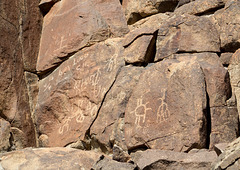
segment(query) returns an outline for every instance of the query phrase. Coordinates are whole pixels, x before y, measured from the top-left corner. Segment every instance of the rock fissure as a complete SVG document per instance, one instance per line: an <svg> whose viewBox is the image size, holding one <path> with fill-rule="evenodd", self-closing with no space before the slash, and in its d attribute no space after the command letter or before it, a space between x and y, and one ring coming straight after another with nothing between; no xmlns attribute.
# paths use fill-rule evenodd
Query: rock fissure
<svg viewBox="0 0 240 170"><path fill-rule="evenodd" d="M104 96L98 109L95 117L89 127L85 134L85 139L91 139L91 128L94 123L96 120L103 105L107 95L113 86L116 81L118 76L120 72L122 67L120 67L117 72L113 82L109 88L104 95Z"/></svg>

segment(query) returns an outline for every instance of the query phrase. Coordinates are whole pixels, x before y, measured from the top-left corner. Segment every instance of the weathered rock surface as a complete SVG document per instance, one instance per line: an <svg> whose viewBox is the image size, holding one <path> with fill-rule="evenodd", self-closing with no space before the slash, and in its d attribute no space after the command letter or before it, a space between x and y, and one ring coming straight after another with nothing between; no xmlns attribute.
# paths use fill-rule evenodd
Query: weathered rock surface
<svg viewBox="0 0 240 170"><path fill-rule="evenodd" d="M140 169L153 169L160 170L158 169L167 170L183 169L190 170L201 170L210 169L211 165L211 164L217 157L216 153L214 151L208 152L210 151L201 151L201 150L195 153L185 153L169 151L161 150L157 150L151 149L153 150L139 151L133 154L131 154L133 161L137 164Z"/></svg>
<svg viewBox="0 0 240 170"><path fill-rule="evenodd" d="M24 77L24 69L34 71L35 69L37 55L41 26L41 18L39 10L37 6L38 2L29 0L25 1L17 0L12 0L8 1L2 1L0 4L0 38L1 36L0 45L0 97L0 117L2 124L1 129L1 135L4 135L4 139L0 140L4 143L0 147L0 152L13 149L17 149L28 146L35 146L35 134L30 111L29 102L26 85ZM11 124L11 131L12 135L9 139L9 127ZM15 143L21 143L21 145L13 146ZM21 136L17 135L17 131L21 133ZM3 119L9 123L3 123Z"/></svg>
<svg viewBox="0 0 240 170"><path fill-rule="evenodd" d="M240 165L240 138L238 138L228 145L224 151L212 165L212 170L223 169L230 170L239 169Z"/></svg>
<svg viewBox="0 0 240 170"><path fill-rule="evenodd" d="M0 168L8 170L9 169L33 169L37 170L44 169L73 169L71 170L78 169L91 169L94 164L99 158L101 154L91 151L83 151L75 149L67 148L40 148L36 149L28 148L26 149L7 153L0 155Z"/></svg>
<svg viewBox="0 0 240 170"><path fill-rule="evenodd" d="M178 8L173 12L176 14L180 15L184 14L199 15L203 15L210 14L219 9L224 7L225 3L224 4L224 0L196 0L194 1L193 1L184 5L179 8ZM181 1L178 3L181 4L182 4Z"/></svg>
<svg viewBox="0 0 240 170"><path fill-rule="evenodd" d="M39 86L39 90L38 101L36 111L37 125L39 134L48 136L47 142L42 143L49 143L45 146L64 146L72 142L76 142L78 138L82 141L85 137L85 135L97 116L100 109L105 98L106 93L109 91L116 79L121 67L124 65L124 61L121 57L122 49L117 47L122 46L118 39L110 39L105 42L99 43L91 47L83 49L66 61L46 78L40 81Z"/></svg>
<svg viewBox="0 0 240 170"><path fill-rule="evenodd" d="M95 138L101 145L105 146L107 150L111 150L111 146L116 144L122 147L126 152L127 150L126 146L124 142L124 123L125 109L132 92L138 81L141 72L145 69L132 67L128 67L123 67L116 80L113 86L107 95L102 107L96 120L92 126L90 130L91 136Z"/></svg>
<svg viewBox="0 0 240 170"><path fill-rule="evenodd" d="M208 106L207 110L208 114L208 123L208 127L211 132L210 137L210 148L213 148L214 144L226 142L230 142L237 138L239 133L238 126L238 122L239 116L235 105L228 106L228 100L231 96L231 87L230 83L229 74L227 70L222 66L218 56L214 53L198 53L194 54L178 54L173 56L181 61L193 59L197 60L201 66L202 69L205 76L207 97L208 99Z"/></svg>
<svg viewBox="0 0 240 170"><path fill-rule="evenodd" d="M230 64L228 68L229 70L230 77L231 83L234 98L237 101L235 101L237 104L238 114L240 110L240 80L239 70L240 72L240 50L237 50L233 55L230 61Z"/></svg>
<svg viewBox="0 0 240 170"><path fill-rule="evenodd" d="M178 3L178 0L154 0L150 1L140 0L123 0L123 6L127 20L128 24L130 25L143 18L154 14L174 11L174 10Z"/></svg>
<svg viewBox="0 0 240 170"><path fill-rule="evenodd" d="M157 53L156 51L155 61L158 61L168 57L173 54L179 53L208 52L220 52L220 44L219 35L217 30L215 26L208 17L201 17L188 15L184 15L180 16L177 15L170 18L165 24L161 26L158 32L157 43L156 47Z"/></svg>
<svg viewBox="0 0 240 170"><path fill-rule="evenodd" d="M240 11L240 2L238 1L232 0L234 1L227 1L230 2L226 4L224 9L220 10L215 13L214 14L213 19L214 17L215 22L220 34L221 46L222 51L227 52L235 52L239 47L240 49L240 32L239 34L240 26L240 17L239 19Z"/></svg>
<svg viewBox="0 0 240 170"><path fill-rule="evenodd" d="M110 0L104 1L98 0L84 1L66 0L62 0L53 6L51 10L44 18L43 28L42 32L40 48L38 58L37 67L37 71L42 72L54 67L69 57L74 53L83 48L104 40L110 37L117 37L125 35L128 31L128 28L126 24L126 21L122 12L120 2L117 0Z"/></svg>
<svg viewBox="0 0 240 170"><path fill-rule="evenodd" d="M10 136L10 127L11 127L10 123L2 119L0 119L0 152L8 150L10 147L10 142L9 144Z"/></svg>
<svg viewBox="0 0 240 170"><path fill-rule="evenodd" d="M125 122L125 136L128 149L132 149L144 145L150 148L179 151L187 151L193 148L202 148L206 147L206 113L205 113L207 101L206 97L204 75L200 66L196 61L188 61L180 62L176 60L166 60L149 67L141 76L138 84L135 88L130 98L126 109Z"/></svg>
<svg viewBox="0 0 240 170"><path fill-rule="evenodd" d="M109 159L103 156L96 162L96 163L93 167L92 169L95 170L133 170L137 169L137 166L133 164L127 163L122 163L112 160Z"/></svg>

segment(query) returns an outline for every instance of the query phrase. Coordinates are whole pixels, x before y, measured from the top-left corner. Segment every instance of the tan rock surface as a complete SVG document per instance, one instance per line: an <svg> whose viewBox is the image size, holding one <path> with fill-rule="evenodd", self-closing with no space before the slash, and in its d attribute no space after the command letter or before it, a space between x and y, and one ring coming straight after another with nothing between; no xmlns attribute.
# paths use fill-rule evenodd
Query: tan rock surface
<svg viewBox="0 0 240 170"><path fill-rule="evenodd" d="M78 169L91 169L94 164L99 158L101 154L93 152L94 151L83 151L75 149L67 148L37 148L39 149L25 148L27 149L7 153L0 155L0 168L6 169L18 169L27 170L31 169L38 170L44 169L48 170L53 169L67 169L71 170Z"/></svg>

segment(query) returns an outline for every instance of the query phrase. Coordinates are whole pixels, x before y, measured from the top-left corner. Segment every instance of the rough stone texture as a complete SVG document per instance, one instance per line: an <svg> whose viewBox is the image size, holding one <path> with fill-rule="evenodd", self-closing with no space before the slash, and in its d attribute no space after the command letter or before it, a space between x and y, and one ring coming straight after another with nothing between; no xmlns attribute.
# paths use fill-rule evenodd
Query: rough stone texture
<svg viewBox="0 0 240 170"><path fill-rule="evenodd" d="M24 147L29 146L35 146L35 139L34 128L31 117L30 113L29 102L26 88L26 84L24 78L24 68L27 69L34 70L34 64L33 62L31 68L26 65L27 61L30 62L34 60L37 56L29 56L36 53L39 50L35 48L39 42L37 42L38 37L40 36L38 31L40 26L38 25L40 21L39 14L37 10L35 10L37 7L33 5L38 3L34 1L9 0L11 1L2 1L0 4L0 38L1 36L0 45L0 83L1 81L0 90L0 117L4 119L10 123L12 128L16 128L22 132L21 138L15 137L12 142L17 141L21 139ZM36 28L36 30L30 30L27 28ZM27 50L27 42L30 48ZM10 147L14 149L15 145Z"/></svg>
<svg viewBox="0 0 240 170"><path fill-rule="evenodd" d="M206 88L209 98L209 107L213 107L226 106L226 102L231 96L231 88L229 74L228 72L222 65L217 54L213 53L197 53L193 54L181 54L173 55L173 58L177 58L178 60L183 61L193 59L198 61L202 68L205 76L206 82L207 87Z"/></svg>
<svg viewBox="0 0 240 170"><path fill-rule="evenodd" d="M176 60L164 60L163 62L157 63L147 69L141 76L139 82L135 88L130 98L126 109L125 122L125 133L126 143L129 150L145 145L146 147L153 148L178 151L188 151L194 148L202 148L206 147L206 106L207 102L206 97L204 75L200 66L197 62L193 60L180 62Z"/></svg>
<svg viewBox="0 0 240 170"><path fill-rule="evenodd" d="M138 68L127 66L129 67L123 67L115 82L113 86L107 95L102 107L96 120L90 130L91 132L91 136L95 136L95 139L101 144L108 150L111 150L111 146L115 144L121 147L126 151L127 149L124 142L124 128L123 130L124 122L124 115L126 106L129 99L132 93L133 89L136 85L140 75L144 68Z"/></svg>
<svg viewBox="0 0 240 170"><path fill-rule="evenodd" d="M140 169L154 169L158 170L161 169L174 170L179 169L198 170L203 170L210 169L211 165L211 164L217 157L216 153L213 151L210 152L205 150L201 151L201 150L195 153L185 153L169 151L150 149L152 150L140 151L139 151L133 154L131 154L133 161L137 164Z"/></svg>
<svg viewBox="0 0 240 170"><path fill-rule="evenodd" d="M224 7L224 5L225 5L223 0L195 0L197 1L193 1L184 5L179 8L178 8L173 12L176 14L180 15L184 14L199 15L203 15L210 14L219 9ZM180 0L179 4L181 2Z"/></svg>
<svg viewBox="0 0 240 170"><path fill-rule="evenodd" d="M239 169L240 165L240 160L239 162L240 154L240 138L238 138L228 145L224 151L212 165L212 170L223 169L230 170Z"/></svg>
<svg viewBox="0 0 240 170"><path fill-rule="evenodd" d="M32 117L33 117L33 115L37 102L38 91L39 91L38 87L38 83L39 79L37 75L33 73L28 72L24 71L25 79L27 86L28 93L29 99L30 108Z"/></svg>
<svg viewBox="0 0 240 170"><path fill-rule="evenodd" d="M214 150L217 154L219 156L222 152L223 154L223 152L226 148L228 144L229 143L219 143L215 145L214 146Z"/></svg>
<svg viewBox="0 0 240 170"><path fill-rule="evenodd" d="M156 14L158 13L162 13L170 11L174 11L174 10L178 3L178 0L153 0L149 1L143 0L123 0L123 7L125 11L126 18L129 25L133 24L139 20L150 15Z"/></svg>
<svg viewBox="0 0 240 170"><path fill-rule="evenodd" d="M209 18L205 17L192 16L188 15L184 15L180 16L177 15L170 18L165 24L161 26L158 32L157 43L156 47L157 51L156 58L155 56L155 61L158 61L171 55L176 53L187 52L191 53L194 52L220 52L220 46L219 35L214 25Z"/></svg>
<svg viewBox="0 0 240 170"><path fill-rule="evenodd" d="M138 167L136 165L128 163L122 163L112 160L109 159L104 157L103 155L96 163L93 167L92 169L95 170L134 170Z"/></svg>
<svg viewBox="0 0 240 170"><path fill-rule="evenodd" d="M222 51L227 52L235 52L240 46L240 32L239 34L240 26L240 17L239 19L240 11L240 2L235 0L233 1L228 1L230 2L226 4L224 9L220 10L215 13L214 14L213 18L215 21L215 22L220 34L221 46Z"/></svg>
<svg viewBox="0 0 240 170"><path fill-rule="evenodd" d="M62 64L47 77L39 82L39 90L38 101L36 109L36 114L38 130L39 134L48 136L47 141L40 141L40 143L47 143L47 146L65 146L70 143L78 141L77 139L83 140L88 130L98 115L98 113L106 94L110 89L116 79L121 67L124 65L124 61L121 55L123 49L119 48L121 45L119 39L110 39L105 42L99 43L91 47L83 49Z"/></svg>
<svg viewBox="0 0 240 170"><path fill-rule="evenodd" d="M131 25L129 25L129 29L132 30L140 28L150 28L154 30L154 31L159 29L161 25L162 24L169 18L170 14L166 13L158 13L160 14L153 15L146 18L144 18L135 23ZM129 33L128 35L130 35Z"/></svg>
<svg viewBox="0 0 240 170"><path fill-rule="evenodd" d="M10 128L11 126L9 122L2 119L0 119L0 152L8 150L10 147L9 138L10 140Z"/></svg>
<svg viewBox="0 0 240 170"><path fill-rule="evenodd" d="M80 169L91 169L94 164L99 158L101 155L92 151L83 151L75 149L67 148L42 148L36 149L28 148L26 149L7 153L0 155L0 160L1 158L0 165L1 163L0 168L6 169L20 169L24 170L31 169L37 170L46 169L48 170L53 169L67 169L71 170Z"/></svg>
<svg viewBox="0 0 240 170"><path fill-rule="evenodd" d="M237 105L238 113L240 113L240 82L239 84L240 80L240 73L239 75L240 69L240 50L237 50L233 55L231 59L230 64L228 68L230 76L231 85L232 87L232 91L233 95L236 100Z"/></svg>
<svg viewBox="0 0 240 170"><path fill-rule="evenodd" d="M194 54L178 54L173 56L181 61L189 60L190 59L194 59L198 61L202 69L205 76L206 85L206 89L208 97L208 112L209 120L209 124L211 121L211 127L210 142L210 148L213 148L214 144L222 142L231 142L236 139L239 133L238 128L238 113L236 109L236 105L231 106L227 106L228 100L231 96L231 87L230 83L229 74L227 70L223 67L217 54L213 53L198 53Z"/></svg>
<svg viewBox="0 0 240 170"><path fill-rule="evenodd" d="M40 9L43 14L44 15L45 15L49 12L53 5L59 1L61 0L41 0L39 4L39 7Z"/></svg>
<svg viewBox="0 0 240 170"><path fill-rule="evenodd" d="M222 53L220 57L220 60L224 67L225 66L229 66L231 58L232 58L233 53Z"/></svg>
<svg viewBox="0 0 240 170"><path fill-rule="evenodd" d="M236 107L230 107L224 106L226 107L215 107L211 108L210 113L211 111L211 125L210 144L210 148L214 148L213 147L214 144L226 142L227 143L231 142L236 139L239 135L239 131L238 127L239 123L239 119L237 109Z"/></svg>
<svg viewBox="0 0 240 170"><path fill-rule="evenodd" d="M24 69L25 70L32 72L36 72L36 67L39 48L42 28L42 16L39 8L38 7L38 1L26 0L19 0L22 4L22 11L23 15L20 18L20 37L19 37L22 44L22 55L23 59Z"/></svg>
<svg viewBox="0 0 240 170"><path fill-rule="evenodd" d="M154 61L155 53L155 45L156 39L154 35L142 35L136 39L130 44L126 47L125 48L124 52L125 62L128 64L137 64L142 63L144 64L149 63Z"/></svg>
<svg viewBox="0 0 240 170"><path fill-rule="evenodd" d="M55 4L50 11L44 18L44 20L40 47L37 65L37 71L42 72L48 70L53 67L57 65L70 56L74 53L83 48L91 45L97 42L105 40L110 37L117 37L125 35L128 31L128 28L126 24L126 21L122 12L120 2L117 0L109 0L105 1L99 0L82 1L70 0L62 0Z"/></svg>

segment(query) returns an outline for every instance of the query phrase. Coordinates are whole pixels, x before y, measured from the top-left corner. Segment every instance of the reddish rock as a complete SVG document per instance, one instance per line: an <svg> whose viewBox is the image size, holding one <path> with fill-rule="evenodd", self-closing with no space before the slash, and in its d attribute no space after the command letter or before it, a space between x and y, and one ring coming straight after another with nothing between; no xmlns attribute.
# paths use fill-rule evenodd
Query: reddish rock
<svg viewBox="0 0 240 170"><path fill-rule="evenodd" d="M140 37L139 37L133 42L125 48L124 53L125 62L129 64L137 64L142 63L144 64L149 63L154 61L155 54L154 52L156 39L155 39L154 35L144 35Z"/></svg>
<svg viewBox="0 0 240 170"><path fill-rule="evenodd" d="M188 53L197 52L220 52L220 46L219 35L217 30L214 24L212 24L211 20L206 17L201 17L186 15L180 16L174 16L170 19L163 25L160 28L158 32L157 43L157 53L154 61L158 61L171 55L177 53L186 52L184 53L190 52Z"/></svg>
<svg viewBox="0 0 240 170"><path fill-rule="evenodd" d="M128 28L126 24L126 21L122 12L120 2L117 0L109 0L105 1L99 0L82 1L68 0L62 0L53 6L51 10L44 18L44 20L40 47L37 65L37 71L43 72L57 65L69 57L74 53L83 48L104 40L110 37L117 37L125 35L128 31Z"/></svg>
<svg viewBox="0 0 240 170"><path fill-rule="evenodd" d="M209 13L213 13L213 11L217 11L218 9L223 8L225 4L224 1L225 0L201 0L193 1L182 6L180 4L182 4L181 0L179 2L179 4L181 7L176 9L174 12L176 14L180 15L184 14L199 15L205 15ZM186 0L189 1L189 2L192 0Z"/></svg>
<svg viewBox="0 0 240 170"><path fill-rule="evenodd" d="M93 151L84 151L75 149L67 148L40 148L36 149L28 148L27 149L1 154L0 157L1 161L0 168L5 169L91 169L96 161L98 160L101 155L101 154L97 153Z"/></svg>
<svg viewBox="0 0 240 170"><path fill-rule="evenodd" d="M194 59L199 62L203 70L207 87L206 88L209 98L209 106L212 107L226 106L227 99L228 100L231 96L231 88L229 74L227 70L223 67L217 54L213 53L198 53L194 54L180 54L174 55L174 58L176 58L181 61L190 60L190 59Z"/></svg>
<svg viewBox="0 0 240 170"><path fill-rule="evenodd" d="M215 107L211 108L210 113L211 111L211 125L210 144L210 148L214 148L214 144L223 143L229 143L236 139L237 138L239 134L238 126L239 120L238 122L239 117L238 116L238 112L236 107L230 107L224 106L226 107Z"/></svg>
<svg viewBox="0 0 240 170"><path fill-rule="evenodd" d="M29 146L35 146L35 137L34 128L31 117L27 92L26 84L24 78L24 70L26 58L30 58L29 54L30 55L39 50L34 48L38 45L29 44L33 48L27 52L25 49L26 38L26 34L29 34L29 42L35 42L37 43L37 39L40 35L31 34L32 32L26 29L36 25L33 27L37 29L33 31L36 34L40 28L36 24L36 22L30 22L36 19L37 21L39 16L38 11L34 11L34 15L32 13L35 8L32 4L37 4L37 2L27 1L23 4L22 1L14 0L2 2L0 6L0 38L1 36L0 45L0 75L1 73L0 82L0 117L9 122L12 128L16 128L23 132L21 138L11 138L11 142L13 143L17 140L21 140L22 143L24 143L24 147ZM8 127L4 133L8 134ZM5 136L8 140L10 139L6 136ZM5 147L4 147L4 149L10 149Z"/></svg>
<svg viewBox="0 0 240 170"><path fill-rule="evenodd" d="M206 114L205 112L207 104L206 96L204 75L200 66L195 60L188 60L180 62L176 60L164 60L163 62L157 63L150 67L141 75L140 79L131 96L128 103L125 114L125 136L128 149L134 149L143 145L147 147L167 150L182 151L188 151L194 148L204 148L206 145Z"/></svg>
<svg viewBox="0 0 240 170"><path fill-rule="evenodd" d="M175 7L177 6L178 0L155 0L151 1L139 0L123 0L123 6L127 20L128 24L133 24L139 20L143 18L154 14L167 12L170 11L174 11Z"/></svg>
<svg viewBox="0 0 240 170"><path fill-rule="evenodd" d="M220 34L221 45L222 51L227 52L235 52L239 47L240 49L240 32L239 34L240 26L240 17L239 19L240 11L240 2L238 1L233 0L227 2L224 9L220 10L215 13L214 12L213 18L215 21L215 22Z"/></svg>
<svg viewBox="0 0 240 170"><path fill-rule="evenodd" d="M111 151L113 145L116 144L122 148L126 151L127 149L124 140L124 114L127 103L131 95L133 90L137 83L140 75L144 68L132 67L128 66L122 68L113 86L107 95L102 107L96 120L92 126L90 130L91 136L95 138L100 145L101 146L105 146L106 150Z"/></svg>
<svg viewBox="0 0 240 170"><path fill-rule="evenodd" d="M48 141L40 141L40 143L48 143L48 146L65 146L70 143L76 142L78 139L83 140L88 130L91 126L97 115L107 92L108 92L115 81L120 68L125 64L122 57L121 58L122 49L118 47L122 46L118 39L110 39L104 42L99 43L91 47L83 49L62 64L47 77L40 81L39 86L39 90L38 101L36 109L36 115L38 130L39 134L48 136L48 138L44 137ZM39 139L43 139L40 135Z"/></svg>
<svg viewBox="0 0 240 170"><path fill-rule="evenodd" d="M209 124L211 121L211 131L209 128L210 138L210 148L212 148L214 144L225 142L232 142L237 137L238 131L238 113L235 106L227 106L228 100L231 96L231 87L230 83L229 74L227 70L223 67L217 54L213 53L198 53L194 54L182 54L174 55L174 57L181 61L185 61L187 60L194 59L200 64L202 69L205 76L206 85L206 89L208 96L208 104L209 120Z"/></svg>

